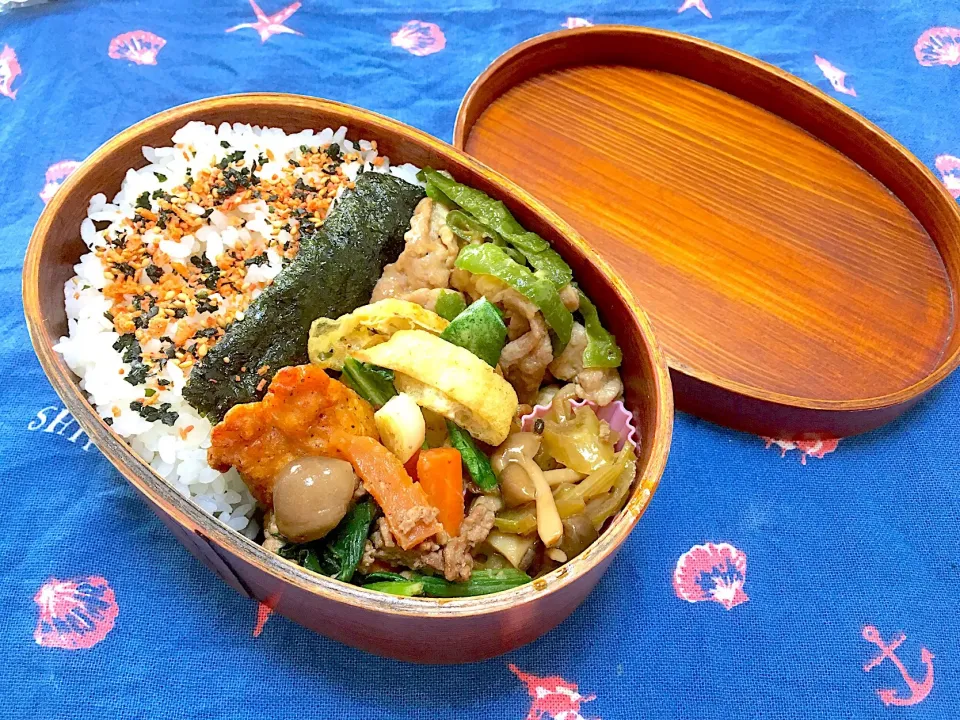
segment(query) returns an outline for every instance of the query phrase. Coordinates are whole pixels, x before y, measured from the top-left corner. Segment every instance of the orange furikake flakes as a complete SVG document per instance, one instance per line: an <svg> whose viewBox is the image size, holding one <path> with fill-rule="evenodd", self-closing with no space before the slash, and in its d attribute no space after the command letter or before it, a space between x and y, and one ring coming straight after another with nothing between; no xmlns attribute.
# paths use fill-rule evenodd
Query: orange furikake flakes
<svg viewBox="0 0 960 720"><path fill-rule="evenodd" d="M359 151L342 152L338 145L318 149L302 146L288 158L278 158L270 149L254 157L254 151L234 150L223 140L224 154L198 169L194 148L177 146L192 165L183 184L144 192L136 198L134 216L122 218L100 233L105 242L92 247L105 267L103 295L112 302L106 315L121 337L114 346L132 366L125 379L133 385L144 385L144 406L157 402L156 393L171 383L159 375L168 362L176 364L184 375L213 347L233 321L240 318L253 299L298 252L301 233L312 232L321 223L340 192L355 185L343 170L343 163L364 163ZM154 172L159 182L169 184L165 176Z"/></svg>

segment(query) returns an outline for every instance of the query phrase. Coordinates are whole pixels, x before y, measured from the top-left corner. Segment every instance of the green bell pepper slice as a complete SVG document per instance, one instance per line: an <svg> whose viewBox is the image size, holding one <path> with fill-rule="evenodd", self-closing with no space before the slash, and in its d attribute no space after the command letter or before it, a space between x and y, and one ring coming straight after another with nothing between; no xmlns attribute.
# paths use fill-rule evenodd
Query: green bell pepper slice
<svg viewBox="0 0 960 720"><path fill-rule="evenodd" d="M507 336L507 328L503 321L500 311L486 297L481 297L462 312L441 332L440 338L468 350L491 366L496 367Z"/></svg>
<svg viewBox="0 0 960 720"><path fill-rule="evenodd" d="M555 337L554 348L555 354L559 354L570 340L573 324L573 315L564 305L555 286L545 279L533 273L528 269L509 258L503 249L492 243L485 243L478 245L469 245L462 248L455 263L456 267L466 270L475 274L486 274L496 277L528 299L542 312L545 320Z"/></svg>
<svg viewBox="0 0 960 720"><path fill-rule="evenodd" d="M595 306L581 291L579 297L579 310L584 320L584 326L588 341L582 355L584 368L609 368L618 367L622 360L622 353L613 336L602 325Z"/></svg>

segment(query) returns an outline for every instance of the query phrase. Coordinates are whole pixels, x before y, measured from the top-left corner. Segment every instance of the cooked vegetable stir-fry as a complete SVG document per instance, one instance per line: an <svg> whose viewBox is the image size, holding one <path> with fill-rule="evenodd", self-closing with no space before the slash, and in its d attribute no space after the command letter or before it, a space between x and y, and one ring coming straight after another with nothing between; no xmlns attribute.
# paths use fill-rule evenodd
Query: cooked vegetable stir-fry
<svg viewBox="0 0 960 720"><path fill-rule="evenodd" d="M376 591L407 597L457 598L499 592L520 586L580 554L624 505L637 470L629 413L621 403L620 350L592 302L573 281L571 269L543 238L521 226L503 203L428 167L418 177L426 188L392 188L369 218L356 215L349 193L330 217L333 230L318 229L314 243L336 242L341 235L364 249L362 267L338 261L338 274L358 280L340 300L324 302L299 274L295 284L276 281L288 292L265 292L255 319L238 322L225 336L231 354L250 366L238 367L233 390L225 350L214 349L196 366L190 385L202 410L224 417L213 433L208 462L217 469L236 468L264 509L264 546L309 570ZM395 232L396 213L403 213L404 247L384 268L378 248ZM269 359L269 381L252 389L247 375ZM337 308L337 317L313 317L307 339L303 317L314 308ZM254 334L268 339L246 349L241 340ZM348 223L371 224L375 233L353 230ZM300 272L299 258L285 272ZM269 349L280 342L285 349L282 355ZM389 224L375 215L391 213ZM270 306L285 305L272 317Z"/></svg>

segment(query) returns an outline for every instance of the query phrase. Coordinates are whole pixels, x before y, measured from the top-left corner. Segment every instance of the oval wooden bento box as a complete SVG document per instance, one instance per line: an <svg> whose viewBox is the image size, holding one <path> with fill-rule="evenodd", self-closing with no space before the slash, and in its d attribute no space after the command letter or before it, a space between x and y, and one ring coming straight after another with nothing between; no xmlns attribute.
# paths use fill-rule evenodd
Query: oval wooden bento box
<svg viewBox="0 0 960 720"><path fill-rule="evenodd" d="M458 113L453 144L513 180L563 217L621 274L651 318L670 368L678 408L741 430L784 439L839 437L872 429L904 413L960 364L960 208L930 170L892 137L836 99L783 70L714 43L658 29L611 25L560 31L530 39L502 54L470 87Z"/></svg>
<svg viewBox="0 0 960 720"><path fill-rule="evenodd" d="M424 663L468 662L490 657L532 641L564 620L595 586L646 507L661 477L671 439L673 408L668 374L647 318L627 288L567 224L517 186L452 147L406 125L354 107L313 98L275 94L247 94L203 100L162 112L124 131L93 153L66 181L43 212L30 241L23 273L24 304L31 340L50 382L83 428L189 551L239 593L260 601L293 620L331 638L380 655ZM624 358L622 369L627 405L635 412L641 437L638 479L628 503L596 543L571 562L520 589L485 597L444 600L393 597L312 574L266 551L197 508L152 471L95 413L53 345L67 332L63 288L85 247L78 234L91 195L117 192L127 168L144 166L141 146L168 146L173 132L191 119L209 123L238 122L283 128L287 131L347 125L350 138L377 140L380 151L395 161L449 170L456 178L505 201L523 225L547 238L572 267L579 282L600 309L608 327L615 328Z"/></svg>

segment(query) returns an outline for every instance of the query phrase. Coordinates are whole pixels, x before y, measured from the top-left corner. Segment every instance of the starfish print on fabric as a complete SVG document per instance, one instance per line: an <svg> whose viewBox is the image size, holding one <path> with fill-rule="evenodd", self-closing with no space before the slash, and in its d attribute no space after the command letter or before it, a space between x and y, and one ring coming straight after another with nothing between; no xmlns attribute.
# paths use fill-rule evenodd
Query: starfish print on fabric
<svg viewBox="0 0 960 720"><path fill-rule="evenodd" d="M689 9L695 8L701 12L705 16L712 19L712 14L706 6L705 4L705 0L685 0L678 10L678 14L682 13Z"/></svg>
<svg viewBox="0 0 960 720"><path fill-rule="evenodd" d="M256 23L243 23L229 28L224 32L233 32L240 29L253 29L257 31L263 44L272 36L278 34L289 34L301 35L303 34L282 24L287 20L301 7L301 2L295 2L273 15L267 16L254 0L249 0L257 19Z"/></svg>

